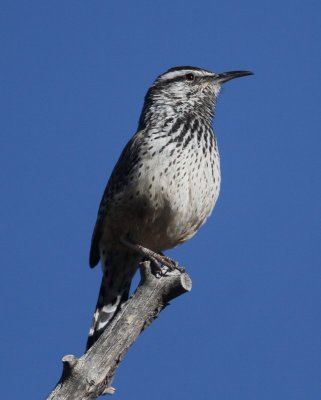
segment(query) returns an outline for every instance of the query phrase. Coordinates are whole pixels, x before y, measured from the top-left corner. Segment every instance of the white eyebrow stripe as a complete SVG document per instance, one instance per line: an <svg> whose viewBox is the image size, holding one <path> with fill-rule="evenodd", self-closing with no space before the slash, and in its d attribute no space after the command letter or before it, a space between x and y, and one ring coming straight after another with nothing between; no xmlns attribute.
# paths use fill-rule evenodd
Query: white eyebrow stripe
<svg viewBox="0 0 321 400"><path fill-rule="evenodd" d="M185 69L185 70L174 71L168 72L159 77L159 80L169 80L184 76L185 75L190 73L195 75L198 76L212 76L213 74L209 72L205 71L193 70L189 69Z"/></svg>

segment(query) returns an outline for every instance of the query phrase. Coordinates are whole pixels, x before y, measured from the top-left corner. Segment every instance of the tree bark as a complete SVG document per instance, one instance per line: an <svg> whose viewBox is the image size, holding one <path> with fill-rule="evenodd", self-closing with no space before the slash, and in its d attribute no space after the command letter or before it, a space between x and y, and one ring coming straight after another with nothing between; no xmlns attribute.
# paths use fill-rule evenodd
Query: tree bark
<svg viewBox="0 0 321 400"><path fill-rule="evenodd" d="M141 264L141 281L134 294L123 306L94 345L79 359L72 355L63 356L63 370L61 378L46 400L80 400L95 399L102 394L113 394L115 390L111 385L116 370L125 354L143 330L147 328L172 299L191 290L192 284L190 277L184 272L176 270L171 271L162 276L158 273L153 274L149 261Z"/></svg>

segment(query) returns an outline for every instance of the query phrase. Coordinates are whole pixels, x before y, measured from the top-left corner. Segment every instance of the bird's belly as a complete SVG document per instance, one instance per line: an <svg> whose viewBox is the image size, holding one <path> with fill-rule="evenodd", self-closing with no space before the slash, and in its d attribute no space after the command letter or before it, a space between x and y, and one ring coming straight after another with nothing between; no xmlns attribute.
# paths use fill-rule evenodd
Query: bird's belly
<svg viewBox="0 0 321 400"><path fill-rule="evenodd" d="M219 193L219 184L213 180L212 169L201 168L199 172L192 171L185 172L172 168L168 173L155 177L154 175L144 174L144 178L133 184L122 196L118 201L119 206L113 209L113 218L109 222L110 233L114 238L123 235L127 235L134 242L155 251L160 251L174 247L184 242L193 236L211 213Z"/></svg>

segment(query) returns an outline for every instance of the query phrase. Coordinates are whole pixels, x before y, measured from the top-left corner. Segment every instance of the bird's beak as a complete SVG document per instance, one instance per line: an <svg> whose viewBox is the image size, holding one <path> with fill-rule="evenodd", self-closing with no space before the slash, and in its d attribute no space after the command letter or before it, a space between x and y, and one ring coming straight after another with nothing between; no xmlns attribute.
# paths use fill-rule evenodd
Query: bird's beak
<svg viewBox="0 0 321 400"><path fill-rule="evenodd" d="M229 71L231 72L226 72L217 74L215 77L215 81L221 84L222 84L230 80L241 77L251 75L253 75L253 73L249 71Z"/></svg>

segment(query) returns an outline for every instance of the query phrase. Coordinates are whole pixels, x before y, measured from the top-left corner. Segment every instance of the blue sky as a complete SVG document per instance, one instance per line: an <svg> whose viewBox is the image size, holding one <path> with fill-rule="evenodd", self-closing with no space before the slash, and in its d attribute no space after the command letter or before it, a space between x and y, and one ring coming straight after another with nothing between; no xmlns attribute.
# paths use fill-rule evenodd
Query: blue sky
<svg viewBox="0 0 321 400"><path fill-rule="evenodd" d="M99 202L109 175L125 143L135 131L145 92L156 76L172 66L193 65L219 72L242 69L252 70L256 75L227 83L219 99L214 126L217 134L222 160L222 192L213 215L194 239L169 253L185 266L193 280L193 291L175 301L139 339L123 361L114 383L117 389L116 398L164 399L277 400L319 400L321 396L321 326L320 315L321 293L321 214L320 109L321 33L319 1L198 1L37 1L2 0L0 18L1 61L0 124L1 255L2 277L0 282L2 327L0 372L3 383L2 397L9 399L43 399L60 377L62 356L66 354L82 355L99 287L100 270L88 268L89 244Z"/></svg>

